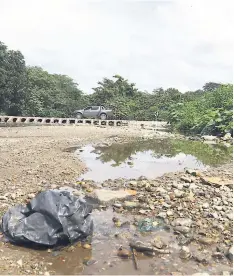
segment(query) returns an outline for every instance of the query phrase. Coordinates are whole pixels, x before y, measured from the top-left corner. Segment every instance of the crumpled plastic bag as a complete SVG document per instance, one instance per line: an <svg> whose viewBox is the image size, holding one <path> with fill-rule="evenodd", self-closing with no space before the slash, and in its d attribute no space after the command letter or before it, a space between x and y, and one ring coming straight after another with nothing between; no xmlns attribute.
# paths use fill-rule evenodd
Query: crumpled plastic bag
<svg viewBox="0 0 234 276"><path fill-rule="evenodd" d="M2 219L2 231L9 240L14 243L24 243L22 244L35 243L41 245L51 246L63 243L70 243L84 239L93 234L93 221L91 215L92 209L92 205L87 204L84 199L75 197L69 191L53 190L49 190L39 194L28 204L26 206L20 205L10 208L4 215Z"/></svg>

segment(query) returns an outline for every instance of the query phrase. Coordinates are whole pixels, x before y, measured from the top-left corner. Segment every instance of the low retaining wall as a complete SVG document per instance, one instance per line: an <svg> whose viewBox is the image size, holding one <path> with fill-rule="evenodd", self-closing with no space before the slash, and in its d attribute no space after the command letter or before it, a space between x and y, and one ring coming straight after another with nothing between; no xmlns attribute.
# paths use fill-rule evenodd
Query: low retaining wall
<svg viewBox="0 0 234 276"><path fill-rule="evenodd" d="M117 126L126 125L128 121L114 120L107 120L89 119L85 119L65 118L55 118L35 117L26 117L6 116L0 116L0 125L1 123L10 124L42 124L44 125L48 124L69 125L87 124L94 125L102 125Z"/></svg>
<svg viewBox="0 0 234 276"><path fill-rule="evenodd" d="M3 125L26 125L30 124L43 125L92 125L115 126L127 126L139 128L154 129L160 129L162 130L166 128L166 123L164 122L146 121L137 121L115 120L107 120L91 119L87 119L65 118L57 118L35 117L27 117L7 116L0 116L0 126Z"/></svg>

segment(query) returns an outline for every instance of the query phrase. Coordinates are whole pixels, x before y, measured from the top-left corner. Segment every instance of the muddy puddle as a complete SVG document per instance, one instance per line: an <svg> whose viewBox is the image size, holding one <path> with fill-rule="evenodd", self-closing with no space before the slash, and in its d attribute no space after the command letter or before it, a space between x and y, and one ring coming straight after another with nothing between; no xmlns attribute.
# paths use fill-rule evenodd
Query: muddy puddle
<svg viewBox="0 0 234 276"><path fill-rule="evenodd" d="M24 260L24 255L29 253L33 262L32 274L43 274L48 270L50 274L65 275L83 274L88 275L174 275L180 273L187 275L204 271L212 275L222 275L224 271L231 271L230 263L227 258L217 259L211 257L216 250L216 244L206 245L197 242L192 238L193 233L184 236L173 231L171 227L153 217L153 212L144 216L134 215L130 212L122 214L117 208L109 207L105 208L99 207L93 211L92 215L94 222L94 231L92 239L87 242L84 249L84 244L77 243L65 248L45 250L30 249L12 245L8 243L3 245L15 251ZM88 145L81 148L74 147L66 150L76 153L77 157L84 161L89 169L81 178L102 182L110 178L136 178L142 175L152 179L167 172L180 171L187 167L201 170L207 166L216 166L230 161L232 157L232 149L221 145L209 145L198 142L169 140L155 140L153 141L139 141L121 144L103 145ZM155 239L162 241L164 253L147 254L136 252L137 270L133 261L129 243L140 241L151 246ZM153 220L154 230L148 233L140 226L143 219ZM187 246L191 255L196 257L199 261L191 257L181 258L181 245ZM121 247L129 254L129 258L122 258L118 256ZM120 222L115 224L116 219ZM210 260L206 264L206 259Z"/></svg>
<svg viewBox="0 0 234 276"><path fill-rule="evenodd" d="M94 234L90 243L91 245L90 249L84 249L80 243L58 250L39 250L27 249L9 244L5 246L18 251L19 256L24 256L24 252L29 251L34 261L34 272L41 271L46 268L46 270L53 274L63 275L80 274L91 275L95 274L104 275L132 275L136 274L153 275L169 275L173 272L178 272L188 274L205 271L211 274L218 274L225 270L229 271L230 267L227 261L223 260L218 263L214 261L208 265L198 263L188 259L185 260L180 258L180 247L178 244L178 235L173 234L171 230L161 228L157 229L153 232L144 232L133 222L137 220L130 215L127 217L116 213L110 208L106 210L96 210L93 212L94 226ZM131 254L129 258L122 258L118 257L118 251L120 247L130 252L129 242L139 240L146 243L151 243L155 238L161 240L171 254L160 254L156 253L152 257L139 252L136 252L137 270L135 266ZM199 254L199 251L204 248L197 244L192 242L188 245L193 254ZM113 217L118 217L122 226L116 227L113 221ZM206 246L207 253L213 249ZM142 218L137 221L140 222Z"/></svg>
<svg viewBox="0 0 234 276"><path fill-rule="evenodd" d="M128 143L96 146L92 145L87 145L75 151L74 147L70 149L76 153L74 154L86 164L88 171L79 177L83 179L93 180L99 182L109 179L126 178L126 179L139 178L140 176L144 176L148 178L154 178L169 172L183 171L186 167L189 168L202 170L208 166L216 166L228 162L232 159L232 149L220 144L215 145L211 144L205 144L200 142L194 141L181 140L157 139L158 140L139 141Z"/></svg>

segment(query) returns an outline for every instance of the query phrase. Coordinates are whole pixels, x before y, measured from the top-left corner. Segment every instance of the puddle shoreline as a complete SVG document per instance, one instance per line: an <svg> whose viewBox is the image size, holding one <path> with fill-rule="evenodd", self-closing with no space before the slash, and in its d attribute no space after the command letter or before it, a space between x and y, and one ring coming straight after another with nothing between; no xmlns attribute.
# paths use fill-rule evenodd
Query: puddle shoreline
<svg viewBox="0 0 234 276"><path fill-rule="evenodd" d="M152 179L163 175L167 173L180 172L187 168L196 169L201 171L211 167L215 167L225 163L231 161L232 157L232 148L227 148L221 145L212 145L194 141L181 140L157 139L158 140L141 141L137 141L120 144L116 143L108 146L104 145L99 146L90 144L76 149L73 147L67 150L73 152L76 157L86 164L87 170L79 178L79 180L93 180L100 183L106 180L111 179L125 178L126 179L136 179L142 176Z"/></svg>

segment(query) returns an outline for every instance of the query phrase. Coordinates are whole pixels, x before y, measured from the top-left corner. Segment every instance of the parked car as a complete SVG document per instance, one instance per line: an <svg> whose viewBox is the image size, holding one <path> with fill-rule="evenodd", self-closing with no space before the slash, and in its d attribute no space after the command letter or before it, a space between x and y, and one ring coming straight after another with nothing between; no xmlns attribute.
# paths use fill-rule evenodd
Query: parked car
<svg viewBox="0 0 234 276"><path fill-rule="evenodd" d="M89 106L83 109L74 111L74 114L77 119L88 118L98 118L102 120L105 120L113 116L113 114L112 110L108 109L107 109L103 106Z"/></svg>

